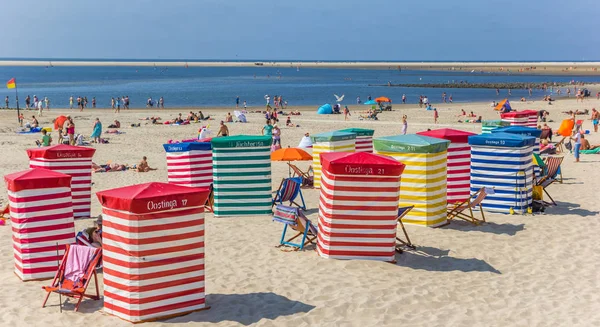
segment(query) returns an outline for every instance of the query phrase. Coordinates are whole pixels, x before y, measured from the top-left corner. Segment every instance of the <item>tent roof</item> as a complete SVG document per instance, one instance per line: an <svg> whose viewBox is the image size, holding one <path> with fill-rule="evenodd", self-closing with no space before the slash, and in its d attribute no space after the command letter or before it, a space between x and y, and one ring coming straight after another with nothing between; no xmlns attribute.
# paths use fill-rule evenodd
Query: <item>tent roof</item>
<svg viewBox="0 0 600 327"><path fill-rule="evenodd" d="M50 170L38 168L34 168L6 175L4 177L8 190L12 192L17 192L22 190L31 189L51 188L60 187L64 187L71 188L71 176Z"/></svg>
<svg viewBox="0 0 600 327"><path fill-rule="evenodd" d="M374 130L370 129L356 128L350 128L346 129L338 130L341 132L348 132L357 134L357 136L373 136L374 134Z"/></svg>
<svg viewBox="0 0 600 327"><path fill-rule="evenodd" d="M372 140L376 151L383 152L412 153L437 153L446 151L451 141L415 134L409 135L400 135L383 137Z"/></svg>
<svg viewBox="0 0 600 327"><path fill-rule="evenodd" d="M501 118L518 118L529 117L529 114L527 113L515 111L510 111L512 112L503 113L501 114Z"/></svg>
<svg viewBox="0 0 600 327"><path fill-rule="evenodd" d="M210 142L184 142L180 143L162 144L166 152L185 152L195 150L211 150L212 146Z"/></svg>
<svg viewBox="0 0 600 327"><path fill-rule="evenodd" d="M455 143L468 143L468 136L477 135L474 133L466 131L447 128L443 128L429 131L418 132L417 134L420 135L428 136L436 138L448 140Z"/></svg>
<svg viewBox="0 0 600 327"><path fill-rule="evenodd" d="M469 137L469 145L478 145L496 147L514 147L533 146L535 143L535 138L530 136L525 136L517 134L513 134L502 132L496 132L498 133L493 133L477 135Z"/></svg>
<svg viewBox="0 0 600 327"><path fill-rule="evenodd" d="M313 143L316 142L323 142L336 141L354 139L356 138L357 134L352 132L336 131L330 131L332 132L328 132L312 135L310 136Z"/></svg>
<svg viewBox="0 0 600 327"><path fill-rule="evenodd" d="M270 146L272 141L271 136L255 135L235 135L237 136L218 137L212 138L211 143L213 148L226 148L249 147L261 147Z"/></svg>
<svg viewBox="0 0 600 327"><path fill-rule="evenodd" d="M320 114L332 114L333 112L333 107L329 104L324 104L317 109L317 113Z"/></svg>
<svg viewBox="0 0 600 327"><path fill-rule="evenodd" d="M506 107L506 108L510 110L511 108L509 100L506 97L505 99L499 102L494 109L498 111L501 110Z"/></svg>
<svg viewBox="0 0 600 327"><path fill-rule="evenodd" d="M399 177L405 167L405 165L388 156L381 155L362 152L354 153L336 152L320 153L320 158L322 165L322 169L326 170L333 174L342 175L366 175Z"/></svg>
<svg viewBox="0 0 600 327"><path fill-rule="evenodd" d="M493 133L503 132L512 134L516 134L535 137L538 138L541 136L542 131L536 128L520 126L507 126L509 127L504 127L493 129L492 132Z"/></svg>
<svg viewBox="0 0 600 327"><path fill-rule="evenodd" d="M129 212L137 214L142 214L162 211L197 207L201 207L205 204L209 194L209 188L195 188L156 182L147 183L129 186L97 192L97 196L102 206L111 209Z"/></svg>
<svg viewBox="0 0 600 327"><path fill-rule="evenodd" d="M28 149L27 152L29 158L60 159L67 159L88 158L92 158L96 150L97 149L86 147L60 144L55 146L35 148L33 149Z"/></svg>

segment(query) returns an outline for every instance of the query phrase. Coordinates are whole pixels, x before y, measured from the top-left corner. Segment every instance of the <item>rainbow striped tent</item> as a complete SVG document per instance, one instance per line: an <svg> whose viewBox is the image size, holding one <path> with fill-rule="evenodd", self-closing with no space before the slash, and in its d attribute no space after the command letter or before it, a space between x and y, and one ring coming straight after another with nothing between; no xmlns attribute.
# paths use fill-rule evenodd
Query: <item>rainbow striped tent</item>
<svg viewBox="0 0 600 327"><path fill-rule="evenodd" d="M395 256L396 232L400 182L400 177L405 165L390 157L361 152L363 153L321 153L322 173L319 207L317 252L323 257L339 259L359 259L393 261Z"/></svg>
<svg viewBox="0 0 600 327"><path fill-rule="evenodd" d="M462 202L468 199L470 195L470 169L471 149L468 143L468 137L477 134L465 131L446 128L434 130L417 133L417 134L447 140L451 142L448 149L447 186L447 199L448 203Z"/></svg>
<svg viewBox="0 0 600 327"><path fill-rule="evenodd" d="M542 131L536 128L527 127L519 126L508 126L510 127L499 128L492 131L492 133L496 133L501 132L520 135L534 137L535 141L533 152L540 155L540 138ZM534 172L536 177L540 177L541 172L540 166L534 165Z"/></svg>
<svg viewBox="0 0 600 327"><path fill-rule="evenodd" d="M348 132L356 134L356 143L355 152L366 152L373 153L373 140L374 130L369 129L357 128L347 128L349 129L338 130L341 132Z"/></svg>
<svg viewBox="0 0 600 327"><path fill-rule="evenodd" d="M214 192L214 213L215 217L224 216L240 216L272 214L272 198L270 148L272 140L270 136L239 135L235 136L212 138L212 144Z"/></svg>
<svg viewBox="0 0 600 327"><path fill-rule="evenodd" d="M420 135L399 135L374 139L374 146L376 153L390 156L406 165L402 178L399 207L414 205L416 207L406 215L403 222L431 227L439 226L446 223L447 197L447 150L451 141Z"/></svg>
<svg viewBox="0 0 600 327"><path fill-rule="evenodd" d="M355 152L356 133L336 131L312 135L311 138L313 145L313 160L314 182L314 188L320 188L321 170L320 154L330 152Z"/></svg>
<svg viewBox="0 0 600 327"><path fill-rule="evenodd" d="M509 213L511 208L518 213L524 213L531 204L532 200L533 174L533 149L535 142L535 137L500 132L473 136L468 137L471 148L471 192L475 192L484 187L494 188L495 194L487 196L482 204L485 211Z"/></svg>
<svg viewBox="0 0 600 327"><path fill-rule="evenodd" d="M491 132L492 130L498 128L503 127L510 126L510 124L511 123L500 120L486 120L482 121L482 134L492 133Z"/></svg>
<svg viewBox="0 0 600 327"><path fill-rule="evenodd" d="M183 142L185 143L163 144L166 153L168 176L168 183L173 184L191 187L208 187L213 183L212 160L212 147L210 142Z"/></svg>

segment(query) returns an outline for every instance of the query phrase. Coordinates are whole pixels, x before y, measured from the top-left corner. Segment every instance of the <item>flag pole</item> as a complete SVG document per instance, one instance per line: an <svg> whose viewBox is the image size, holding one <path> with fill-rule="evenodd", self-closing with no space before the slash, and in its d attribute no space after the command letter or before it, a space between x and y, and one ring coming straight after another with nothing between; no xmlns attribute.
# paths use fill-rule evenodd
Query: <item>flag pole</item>
<svg viewBox="0 0 600 327"><path fill-rule="evenodd" d="M18 89L16 81L16 78L15 80L15 84L16 100L16 106L17 110L18 122L21 123L20 114L18 98Z"/></svg>

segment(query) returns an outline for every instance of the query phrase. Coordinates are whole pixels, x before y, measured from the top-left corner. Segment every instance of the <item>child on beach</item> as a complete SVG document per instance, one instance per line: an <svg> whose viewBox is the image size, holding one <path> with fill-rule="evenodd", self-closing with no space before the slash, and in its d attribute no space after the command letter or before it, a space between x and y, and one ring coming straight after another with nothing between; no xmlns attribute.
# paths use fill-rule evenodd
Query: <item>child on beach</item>
<svg viewBox="0 0 600 327"><path fill-rule="evenodd" d="M405 135L406 135L407 131L407 115L403 115L402 120L402 134Z"/></svg>
<svg viewBox="0 0 600 327"><path fill-rule="evenodd" d="M350 116L351 116L350 112L347 106L345 106L344 109L344 117L346 121L349 115Z"/></svg>
<svg viewBox="0 0 600 327"><path fill-rule="evenodd" d="M52 139L50 135L48 135L46 130L42 130L41 133L42 133L42 137L40 141L37 141L36 139L36 145L37 143L38 147L42 146L46 147L51 145Z"/></svg>
<svg viewBox="0 0 600 327"><path fill-rule="evenodd" d="M437 109L438 108L435 108L433 109L434 113L434 123L437 124L438 122L439 115Z"/></svg>

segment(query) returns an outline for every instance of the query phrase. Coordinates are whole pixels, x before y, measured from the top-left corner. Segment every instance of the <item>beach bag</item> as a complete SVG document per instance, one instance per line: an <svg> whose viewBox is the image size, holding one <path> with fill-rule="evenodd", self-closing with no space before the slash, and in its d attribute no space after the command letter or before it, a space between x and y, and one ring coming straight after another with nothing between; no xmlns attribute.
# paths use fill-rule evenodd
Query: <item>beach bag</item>
<svg viewBox="0 0 600 327"><path fill-rule="evenodd" d="M539 185L541 186L533 186L533 192L532 197L533 195L533 200L536 200L543 201L543 186Z"/></svg>
<svg viewBox="0 0 600 327"><path fill-rule="evenodd" d="M564 143L565 148L570 151L572 151L573 147L571 142L569 141L570 142Z"/></svg>
<svg viewBox="0 0 600 327"><path fill-rule="evenodd" d="M279 144L275 144L271 146L271 152L273 152L279 149L281 149L281 146Z"/></svg>

